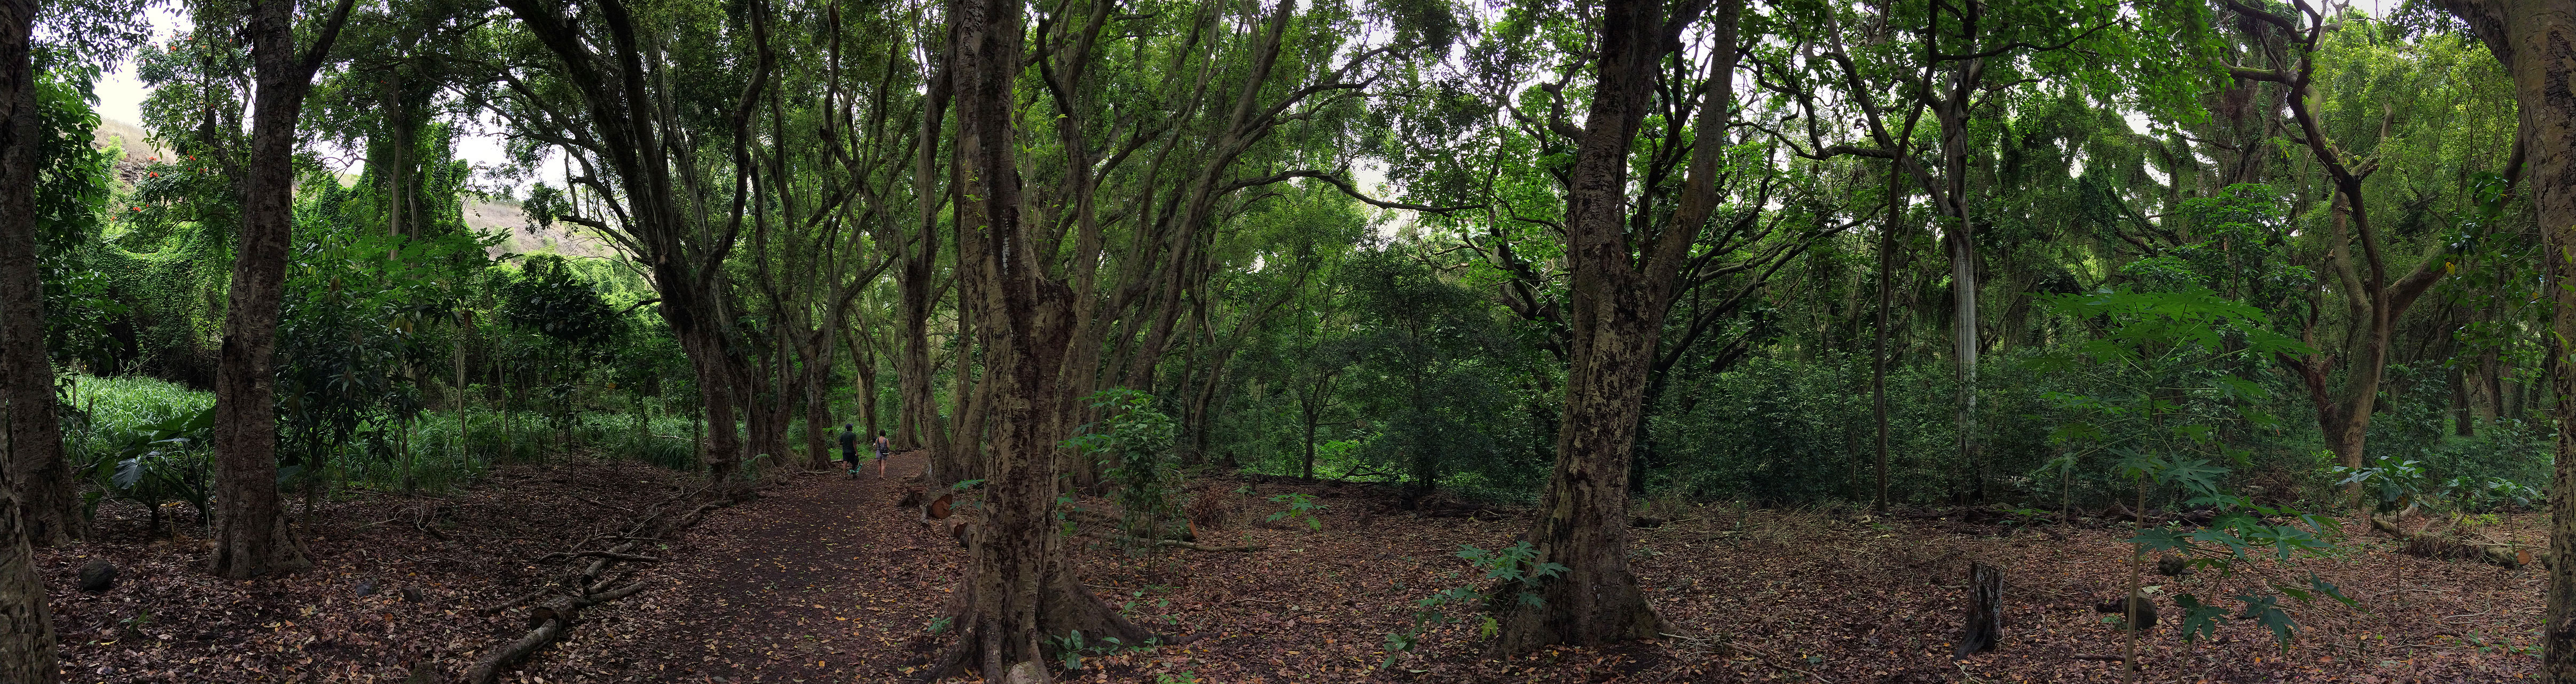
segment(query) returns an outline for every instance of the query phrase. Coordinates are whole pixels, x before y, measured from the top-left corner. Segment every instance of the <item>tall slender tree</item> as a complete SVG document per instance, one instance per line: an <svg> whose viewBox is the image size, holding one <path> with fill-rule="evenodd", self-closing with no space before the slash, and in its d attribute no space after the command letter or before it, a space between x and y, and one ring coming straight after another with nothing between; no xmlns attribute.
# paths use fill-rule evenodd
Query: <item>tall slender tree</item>
<svg viewBox="0 0 2576 684"><path fill-rule="evenodd" d="M273 353L292 227L293 159L304 98L348 16L354 0L338 0L311 41L299 49L294 0L261 0L251 3L246 21L256 82L248 151L237 161L242 214L229 287L217 376L213 443L217 457L215 490L217 523L211 569L218 577L242 579L311 567L301 543L293 533L276 487L276 426L274 400ZM200 27L221 26L210 21L231 18L211 6L198 6ZM226 32L201 30L200 35L222 35Z"/></svg>

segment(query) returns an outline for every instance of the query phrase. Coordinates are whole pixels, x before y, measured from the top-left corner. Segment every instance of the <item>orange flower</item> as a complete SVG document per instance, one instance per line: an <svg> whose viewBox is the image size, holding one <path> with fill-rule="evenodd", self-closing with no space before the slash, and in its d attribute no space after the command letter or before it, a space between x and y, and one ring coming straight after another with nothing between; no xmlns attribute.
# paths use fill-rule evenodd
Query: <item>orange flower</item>
<svg viewBox="0 0 2576 684"><path fill-rule="evenodd" d="M131 211L139 212L141 208L139 206L130 207Z"/></svg>

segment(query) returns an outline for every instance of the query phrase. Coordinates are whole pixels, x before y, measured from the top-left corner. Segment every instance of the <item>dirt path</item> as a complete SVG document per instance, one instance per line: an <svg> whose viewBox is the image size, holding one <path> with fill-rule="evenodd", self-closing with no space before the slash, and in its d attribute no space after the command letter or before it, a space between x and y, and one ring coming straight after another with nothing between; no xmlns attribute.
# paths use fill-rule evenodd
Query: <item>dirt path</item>
<svg viewBox="0 0 2576 684"><path fill-rule="evenodd" d="M627 604L596 613L567 644L541 656L533 671L554 680L697 682L830 682L875 681L888 678L886 653L923 628L945 595L955 556L914 520L915 511L893 506L901 479L923 467L919 452L894 456L884 478L872 466L859 478L804 473L753 502L722 511L691 531L671 563L642 575L658 585Z"/></svg>

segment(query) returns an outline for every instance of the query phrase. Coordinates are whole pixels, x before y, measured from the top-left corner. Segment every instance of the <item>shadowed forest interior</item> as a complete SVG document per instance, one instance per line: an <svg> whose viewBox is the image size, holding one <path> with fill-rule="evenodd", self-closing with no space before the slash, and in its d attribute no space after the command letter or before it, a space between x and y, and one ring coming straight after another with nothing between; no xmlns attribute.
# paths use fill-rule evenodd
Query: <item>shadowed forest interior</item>
<svg viewBox="0 0 2576 684"><path fill-rule="evenodd" d="M716 0L0 0L0 682L1408 681L2373 682L2576 678L2576 379L2565 362L2576 313L2576 15L2569 0L2010 0ZM137 121L103 116L128 89Z"/></svg>

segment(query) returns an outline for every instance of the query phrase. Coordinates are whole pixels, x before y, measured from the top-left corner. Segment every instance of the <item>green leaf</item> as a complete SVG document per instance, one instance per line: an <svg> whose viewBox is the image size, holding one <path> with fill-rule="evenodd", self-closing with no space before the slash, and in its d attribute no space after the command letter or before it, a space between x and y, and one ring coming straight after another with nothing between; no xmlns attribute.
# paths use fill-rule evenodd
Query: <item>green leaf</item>
<svg viewBox="0 0 2576 684"><path fill-rule="evenodd" d="M2360 605L2356 601L2343 595L2337 586L2313 574L2309 577L2311 589L2317 593L2327 596L2349 607L2356 607Z"/></svg>
<svg viewBox="0 0 2576 684"><path fill-rule="evenodd" d="M2148 550L2161 550L2172 549L2197 550L2188 539L2172 530L2160 528L2142 530L2134 537L2125 541L2142 545Z"/></svg>
<svg viewBox="0 0 2576 684"><path fill-rule="evenodd" d="M2240 619L2250 619L2272 631L2278 643L2286 648L2292 638L2296 624L2289 615L2277 606L2278 597L2250 594L2235 597L2246 606L2235 618Z"/></svg>
<svg viewBox="0 0 2576 684"><path fill-rule="evenodd" d="M2227 611L2221 607L2203 604L2192 594L2178 594L2173 597L2174 604L2182 610L2183 637L2187 643L2202 637L2214 638L2216 629L2226 620Z"/></svg>

